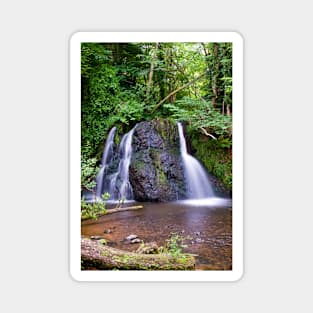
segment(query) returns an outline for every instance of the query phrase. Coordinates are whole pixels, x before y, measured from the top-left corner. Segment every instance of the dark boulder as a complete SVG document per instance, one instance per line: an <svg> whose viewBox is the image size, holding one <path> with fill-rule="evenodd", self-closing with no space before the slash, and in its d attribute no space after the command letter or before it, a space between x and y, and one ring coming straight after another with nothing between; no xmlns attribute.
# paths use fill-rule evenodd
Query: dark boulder
<svg viewBox="0 0 313 313"><path fill-rule="evenodd" d="M177 125L171 121L158 119L156 120L142 122L137 125L134 131L132 142L132 154L131 163L129 169L129 179L132 186L135 199L139 201L154 201L165 202L185 198L185 188L182 164L181 160Z"/></svg>

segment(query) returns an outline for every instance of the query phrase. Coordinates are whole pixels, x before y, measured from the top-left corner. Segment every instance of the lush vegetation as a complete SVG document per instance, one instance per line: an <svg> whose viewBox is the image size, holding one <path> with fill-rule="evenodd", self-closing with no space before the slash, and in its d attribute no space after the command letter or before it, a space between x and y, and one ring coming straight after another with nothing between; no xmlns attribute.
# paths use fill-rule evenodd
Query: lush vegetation
<svg viewBox="0 0 313 313"><path fill-rule="evenodd" d="M108 193L104 193L102 196L102 200L104 201L98 201L91 203L87 203L83 197L81 201L81 218L84 219L97 219L99 214L100 215L107 213L106 212L105 201L109 199L109 195Z"/></svg>
<svg viewBox="0 0 313 313"><path fill-rule="evenodd" d="M206 165L209 170L223 181L225 185L231 188L232 106L232 45L228 43L82 43L81 50L82 139L82 189L92 189L94 185L93 178L97 171L96 165L100 158L105 138L110 128L116 125L118 133L125 133L139 121L157 118L168 118L185 123L194 154ZM213 151L209 156L208 151Z"/></svg>

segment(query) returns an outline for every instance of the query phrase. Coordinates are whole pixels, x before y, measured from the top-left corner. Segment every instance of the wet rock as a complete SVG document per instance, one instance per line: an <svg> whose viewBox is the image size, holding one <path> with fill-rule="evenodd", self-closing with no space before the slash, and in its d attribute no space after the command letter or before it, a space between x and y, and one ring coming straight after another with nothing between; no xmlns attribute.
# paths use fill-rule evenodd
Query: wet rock
<svg viewBox="0 0 313 313"><path fill-rule="evenodd" d="M125 239L130 241L134 239L138 238L138 236L134 234L130 234L132 235L127 236Z"/></svg>
<svg viewBox="0 0 313 313"><path fill-rule="evenodd" d="M103 238L100 236L90 236L90 239L95 240L99 240Z"/></svg>
<svg viewBox="0 0 313 313"><path fill-rule="evenodd" d="M138 123L133 133L132 146L133 151L129 171L129 179L132 186L135 199L139 201L156 201L163 202L185 198L185 187L182 163L180 153L178 130L176 124L167 120L157 120L147 121Z"/></svg>
<svg viewBox="0 0 313 313"><path fill-rule="evenodd" d="M204 240L200 238L196 238L195 241L197 243L203 243L204 241Z"/></svg>
<svg viewBox="0 0 313 313"><path fill-rule="evenodd" d="M105 228L104 233L109 234L113 233L113 230L111 229L106 229Z"/></svg>
<svg viewBox="0 0 313 313"><path fill-rule="evenodd" d="M131 244L140 243L141 243L141 240L138 238L134 238L136 239L131 240Z"/></svg>
<svg viewBox="0 0 313 313"><path fill-rule="evenodd" d="M157 254L159 248L156 242L150 242L152 243L147 243L139 247L136 251L136 253L147 254Z"/></svg>

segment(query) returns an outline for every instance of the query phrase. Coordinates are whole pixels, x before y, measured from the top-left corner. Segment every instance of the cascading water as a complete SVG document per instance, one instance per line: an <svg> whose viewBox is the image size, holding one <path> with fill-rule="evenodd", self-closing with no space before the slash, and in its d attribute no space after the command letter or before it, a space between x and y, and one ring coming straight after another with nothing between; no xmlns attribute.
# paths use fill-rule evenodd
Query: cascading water
<svg viewBox="0 0 313 313"><path fill-rule="evenodd" d="M113 201L124 200L133 200L133 192L132 187L129 181L129 167L131 159L132 149L132 139L134 128L126 134L123 137L120 143L118 152L119 160L118 168L116 172L110 173L110 167L112 162L113 152L113 141L115 133L115 127L110 130L104 150L102 160L102 164L101 168L97 177L97 186L96 195L98 199L105 193L111 194L109 200L115 200Z"/></svg>
<svg viewBox="0 0 313 313"><path fill-rule="evenodd" d="M164 146L161 137L151 131L149 127L139 124L123 136L117 148L114 139L116 135L116 129L114 126L109 132L102 156L101 165L99 172L96 179L96 188L95 193L90 194L86 193L83 195L87 201L93 202L102 200L102 196L105 192L110 194L109 202L123 201L128 202L134 200L134 195L142 196L141 192L149 192L146 194L143 193L143 197L151 197L158 193L171 192L168 178L172 179L171 183L182 190L182 194L176 198L180 203L190 205L210 205L215 207L231 205L231 199L219 198L216 194L220 194L220 190L214 185L216 193L213 190L213 185L207 172L198 160L188 153L182 125L177 123L180 147L180 157L175 154L166 154L162 149L170 149ZM161 148L157 154L154 149L146 151L145 144L150 140L154 140L153 144ZM132 175L131 180L134 184L134 193L129 177L129 171L132 156L136 162L132 166ZM132 155L132 145L134 130L137 129L135 142L136 148L133 157ZM142 189L140 185L140 181L144 181L144 187L148 185L150 189ZM156 158L157 163L155 164L149 159L151 156ZM141 154L137 151L145 151L148 155ZM168 170L165 175L160 169L164 171ZM175 167L175 163L180 164ZM150 179L145 180L146 176ZM150 181L153 181L150 187ZM139 150L140 146L143 150ZM159 167L162 163L163 167Z"/></svg>
<svg viewBox="0 0 313 313"><path fill-rule="evenodd" d="M205 170L198 160L189 154L188 154L186 146L186 141L184 136L183 129L181 123L178 123L178 128L180 144L180 150L183 163L185 177L187 189L187 194L189 199L198 199L209 198L214 197L214 193L212 188L211 183Z"/></svg>
<svg viewBox="0 0 313 313"><path fill-rule="evenodd" d="M103 153L101 163L101 167L99 172L96 178L96 197L101 199L101 195L103 194L103 188L104 188L103 184L103 180L104 178L107 174L107 170L113 156L113 148L114 138L116 130L116 127L113 127L110 131L107 139L106 142Z"/></svg>

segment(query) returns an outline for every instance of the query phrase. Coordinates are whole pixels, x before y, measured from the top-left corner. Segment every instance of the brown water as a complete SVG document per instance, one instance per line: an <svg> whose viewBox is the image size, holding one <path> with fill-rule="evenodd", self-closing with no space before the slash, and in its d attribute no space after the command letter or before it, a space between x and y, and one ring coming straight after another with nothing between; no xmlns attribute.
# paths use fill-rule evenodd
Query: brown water
<svg viewBox="0 0 313 313"><path fill-rule="evenodd" d="M213 207L206 205L201 205L197 206L178 202L171 203L141 203L145 208L134 211L128 211L116 213L104 216L96 220L89 220L82 222L82 235L87 236L100 236L106 239L111 246L130 251L134 251L138 248L140 244L131 244L125 238L131 234L135 234L146 243L154 241L160 246L165 245L166 240L171 236L171 233L177 233L184 237L188 237L185 242L189 246L182 251L186 252L196 254L196 270L232 270L232 209L229 207Z"/></svg>

